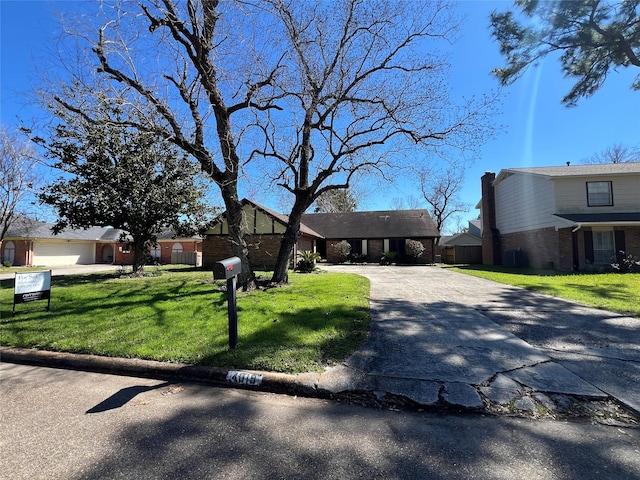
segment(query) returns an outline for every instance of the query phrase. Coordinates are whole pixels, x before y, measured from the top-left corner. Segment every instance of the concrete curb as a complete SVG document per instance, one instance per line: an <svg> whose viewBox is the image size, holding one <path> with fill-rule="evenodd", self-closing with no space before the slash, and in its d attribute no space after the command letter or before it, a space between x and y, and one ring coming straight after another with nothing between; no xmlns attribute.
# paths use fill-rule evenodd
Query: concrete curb
<svg viewBox="0 0 640 480"><path fill-rule="evenodd" d="M331 396L330 392L317 388L320 374L305 374L291 375L278 373L246 370L236 370L212 367L116 357L106 357L94 355L56 352L9 347L0 347L0 361L9 363L86 371L116 375L151 378L170 381L187 381L212 384L223 386L319 398L327 398Z"/></svg>

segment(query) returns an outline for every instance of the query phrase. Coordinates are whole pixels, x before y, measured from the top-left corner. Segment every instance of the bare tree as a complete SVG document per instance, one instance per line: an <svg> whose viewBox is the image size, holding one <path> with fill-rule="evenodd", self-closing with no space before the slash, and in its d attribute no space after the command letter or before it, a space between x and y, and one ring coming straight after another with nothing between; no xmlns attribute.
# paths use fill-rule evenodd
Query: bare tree
<svg viewBox="0 0 640 480"><path fill-rule="evenodd" d="M458 164L452 164L443 169L425 169L417 171L421 190L425 201L430 205L432 216L436 224L437 229L442 233L448 220L456 214L469 211L470 205L462 202L458 199L464 176L464 167Z"/></svg>
<svg viewBox="0 0 640 480"><path fill-rule="evenodd" d="M248 257L248 249L244 237L244 221L242 207L238 194L238 183L243 164L240 145L244 136L248 136L255 121L254 116L272 109L279 109L269 92L279 67L276 57L270 70L262 70L253 60L259 56L245 40L251 37L251 25L241 2L153 0L138 3L100 1L99 15L81 17L99 22L87 25L75 24L67 32L67 57L62 59L68 69L62 86L49 101L50 107L83 117L85 121L102 124L106 121L98 115L98 105L105 102L120 108L120 120L111 119L107 121L154 134L173 143L198 162L202 170L212 178L219 188L225 205L231 243L234 252L242 261L241 284L245 290L255 287L255 280ZM144 111L154 111L145 122Z"/></svg>
<svg viewBox="0 0 640 480"><path fill-rule="evenodd" d="M372 174L385 175L391 167L415 162L417 148L468 147L486 133L488 107L492 102L486 99L476 104L455 105L451 102L445 85L448 64L438 52L438 47L447 43L458 25L447 1L411 2L344 0L332 2L313 1L309 2L270 0L271 12L285 28L281 35L287 68L285 79L276 85L286 103L287 117L282 119L275 111L265 128L265 145L254 154L278 160L282 168L274 169L274 181L290 192L294 200L272 278L272 282L286 282L290 256L298 236L301 216L326 191L348 188L356 175Z"/></svg>
<svg viewBox="0 0 640 480"><path fill-rule="evenodd" d="M384 174L391 165L415 161L414 148L470 147L481 141L491 120L493 98L456 105L450 101L446 85L447 63L438 50L447 45L457 25L447 0L424 2L398 2L390 0L307 0L241 0L222 2L218 0L148 0L135 3L103 0L100 4L99 25L83 34L74 32L69 50L80 58L67 58L68 72L64 88L53 97L51 104L97 123L102 121L93 114L98 94L122 110L123 125L152 133L172 142L195 159L220 189L226 209L233 252L243 260L241 282L246 289L253 285L238 186L244 175L269 174L273 182L289 191L293 201L272 281L286 283L290 257L299 233L301 216L324 192L349 188L357 175ZM151 107L158 114L141 121L139 108Z"/></svg>
<svg viewBox="0 0 640 480"><path fill-rule="evenodd" d="M582 159L581 163L586 164L624 163L633 162L640 162L640 148L636 147L630 147L619 143L611 146L589 157Z"/></svg>
<svg viewBox="0 0 640 480"><path fill-rule="evenodd" d="M36 170L38 160L35 151L26 140L20 138L18 134L13 134L3 125L0 129L0 242L2 241L12 223L17 217L28 213L27 203L35 192L39 179Z"/></svg>
<svg viewBox="0 0 640 480"><path fill-rule="evenodd" d="M407 197L396 197L392 198L391 205L394 210L417 209L422 208L425 200L413 195L411 195Z"/></svg>

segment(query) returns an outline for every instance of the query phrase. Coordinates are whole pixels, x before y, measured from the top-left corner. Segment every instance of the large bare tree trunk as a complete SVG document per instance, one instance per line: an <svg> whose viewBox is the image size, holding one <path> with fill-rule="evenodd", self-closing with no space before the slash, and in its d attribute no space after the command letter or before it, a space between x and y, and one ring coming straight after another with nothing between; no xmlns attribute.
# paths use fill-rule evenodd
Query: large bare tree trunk
<svg viewBox="0 0 640 480"><path fill-rule="evenodd" d="M307 200L303 200L297 198L289 215L289 220L281 242L276 264L271 281L275 283L288 283L288 270L292 253L296 246L299 235L302 216L311 203Z"/></svg>
<svg viewBox="0 0 640 480"><path fill-rule="evenodd" d="M248 248L244 237L245 235L242 227L245 221L243 217L243 206L237 195L237 189L229 185L221 186L226 208L227 220L229 231L229 239L232 244L232 248L234 255L240 258L242 270L238 278L238 285L245 291L256 289L256 282L255 275L251 266L248 254Z"/></svg>

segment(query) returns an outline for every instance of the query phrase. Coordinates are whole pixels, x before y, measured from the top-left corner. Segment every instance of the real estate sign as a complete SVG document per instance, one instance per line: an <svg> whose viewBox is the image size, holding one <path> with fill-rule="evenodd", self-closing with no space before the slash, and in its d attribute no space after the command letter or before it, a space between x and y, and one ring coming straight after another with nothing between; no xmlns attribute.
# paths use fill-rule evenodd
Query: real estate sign
<svg viewBox="0 0 640 480"><path fill-rule="evenodd" d="M48 300L47 311L50 307L51 273L51 270L40 272L15 273L14 296L13 313L15 313L15 305L21 303L26 303L39 300Z"/></svg>

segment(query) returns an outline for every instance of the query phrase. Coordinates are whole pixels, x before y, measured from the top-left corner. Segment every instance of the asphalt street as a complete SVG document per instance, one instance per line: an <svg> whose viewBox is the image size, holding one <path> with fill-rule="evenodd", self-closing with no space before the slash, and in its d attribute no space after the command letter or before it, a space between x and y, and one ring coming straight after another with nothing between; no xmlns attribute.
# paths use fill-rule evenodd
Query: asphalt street
<svg viewBox="0 0 640 480"><path fill-rule="evenodd" d="M67 479L295 479L465 479L590 480L640 479L640 430L633 428L468 414L443 416L428 412L366 408L313 399L193 384L1 363L0 368L0 478L10 480Z"/></svg>

